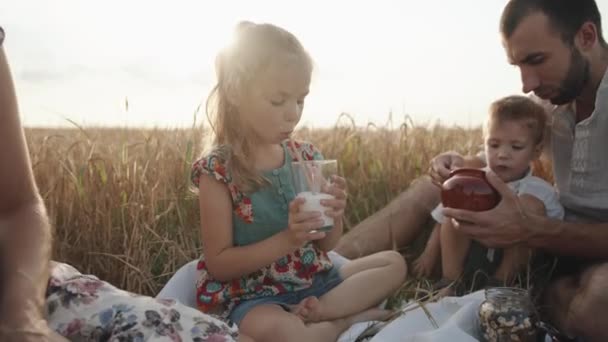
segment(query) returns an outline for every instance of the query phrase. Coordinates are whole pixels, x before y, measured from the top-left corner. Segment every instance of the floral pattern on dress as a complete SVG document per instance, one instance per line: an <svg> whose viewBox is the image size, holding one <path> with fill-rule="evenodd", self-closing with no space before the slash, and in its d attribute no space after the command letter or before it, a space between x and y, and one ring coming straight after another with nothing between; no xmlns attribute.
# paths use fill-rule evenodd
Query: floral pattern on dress
<svg viewBox="0 0 608 342"><path fill-rule="evenodd" d="M211 154L209 156L202 158L194 163L192 167L191 179L195 186L199 186L200 177L205 174L213 175L215 179L227 185L231 195L233 207L233 209L238 216L248 223L253 223L253 217L251 200L240 191L232 181L232 178L226 167L226 162L217 155Z"/></svg>
<svg viewBox="0 0 608 342"><path fill-rule="evenodd" d="M319 150L315 148L312 144L305 142L301 142L293 140L289 140L285 142L286 147L291 150L293 149L297 155L297 158L301 160L315 160L322 159L323 157ZM292 158L296 159L295 158L292 153Z"/></svg>
<svg viewBox="0 0 608 342"><path fill-rule="evenodd" d="M93 276L83 275L71 266L64 264L55 264L52 269L46 296L46 306L47 320L51 328L71 341L110 341L114 342L173 341L223 342L236 341L238 336L236 326L231 326L215 317L185 306L173 300L152 298L133 294L119 289Z"/></svg>
<svg viewBox="0 0 608 342"><path fill-rule="evenodd" d="M210 175L227 186L230 192L231 196L234 213L244 221L248 223L253 223L254 219L254 215L251 200L248 196L239 190L237 186L232 181L232 177L227 166L227 162L220 157L217 153L211 152L210 154L198 160L193 164L191 174L191 179L194 185L198 188L201 175ZM322 154L310 143L289 140L284 143L286 148L290 149L294 147L297 154L297 158L301 160L307 160L322 159Z"/></svg>
<svg viewBox="0 0 608 342"><path fill-rule="evenodd" d="M242 301L265 296L271 296L307 288L312 285L314 275L319 272L330 270L333 266L326 253L320 250L311 242L276 261L262 269L240 278L222 282L214 279L208 272L204 254L200 257L197 267L199 274L196 285L197 291L197 304L199 309L204 312L219 315L222 319L227 319L232 309ZM230 190L234 211L236 215L248 223L254 223L254 215L251 200L234 184L226 163L215 154L211 154L194 163L192 171L192 182L198 186L201 175L210 175L227 185ZM283 145L291 154L293 159L305 160L322 159L321 153L311 144L303 142L287 141Z"/></svg>
<svg viewBox="0 0 608 342"><path fill-rule="evenodd" d="M232 309L242 301L265 296L272 296L304 289L312 285L314 275L320 272L330 270L333 266L327 254L315 247L313 243L309 243L283 258L262 269L241 278L223 282L216 280L208 273L204 255L200 257L197 267L199 274L196 286L197 290L197 305L201 311L219 316L223 319L227 319Z"/></svg>

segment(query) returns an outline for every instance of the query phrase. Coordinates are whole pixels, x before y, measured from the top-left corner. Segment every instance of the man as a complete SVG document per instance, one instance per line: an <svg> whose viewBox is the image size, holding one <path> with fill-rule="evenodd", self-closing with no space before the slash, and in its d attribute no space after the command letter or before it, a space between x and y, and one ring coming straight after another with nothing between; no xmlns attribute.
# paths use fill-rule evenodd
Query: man
<svg viewBox="0 0 608 342"><path fill-rule="evenodd" d="M539 98L551 104L552 125L550 150L560 199L566 210L565 223L529 213L503 183L492 173L487 176L504 198L497 207L489 211L479 213L446 208L443 214L454 219L456 228L488 247L503 247L521 243L559 256L555 277L546 293L547 304L556 324L570 335L583 337L590 341L608 341L608 331L603 325L608 322L608 293L604 290L608 282L608 154L605 149L608 144L608 46L602 34L600 14L594 0L511 0L503 11L500 27L504 47L510 62L520 70L524 93L532 92ZM406 224L420 224L426 216L429 203L437 200L437 193L428 180L423 180L377 215L364 222L345 237L337 250L351 257L358 252L354 239L373 239L378 224L396 223L400 214ZM435 158L432 164L432 176L438 180L445 179L450 170L470 162L483 163L473 158L466 159L455 153L448 152ZM402 230L394 234L400 243L409 243L421 228L401 225ZM386 242L376 238L373 243L358 249L366 254L379 247L386 248ZM404 212L409 209L409 213L397 214L391 220L391 214L399 209Z"/></svg>

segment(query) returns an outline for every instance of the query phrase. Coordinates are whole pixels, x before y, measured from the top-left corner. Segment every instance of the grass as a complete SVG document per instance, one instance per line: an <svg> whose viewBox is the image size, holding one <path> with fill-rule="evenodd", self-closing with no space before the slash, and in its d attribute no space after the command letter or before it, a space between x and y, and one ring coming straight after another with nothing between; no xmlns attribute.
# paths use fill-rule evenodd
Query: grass
<svg viewBox="0 0 608 342"><path fill-rule="evenodd" d="M205 132L202 128L182 129L115 129L77 127L73 129L26 129L36 179L48 209L55 232L53 258L73 265L85 273L90 273L130 291L154 296L178 267L198 257L200 250L198 202L189 182L190 166L200 153ZM430 159L438 153L447 150L455 150L465 154L478 152L481 141L481 129L465 129L454 127L408 125L358 128L343 118L335 127L328 129L302 129L297 132L297 137L314 143L327 157L338 159L340 173L349 181L349 196L347 214L347 230L385 205L414 179L427 172ZM403 295L416 297L424 286L412 280L404 284Z"/></svg>

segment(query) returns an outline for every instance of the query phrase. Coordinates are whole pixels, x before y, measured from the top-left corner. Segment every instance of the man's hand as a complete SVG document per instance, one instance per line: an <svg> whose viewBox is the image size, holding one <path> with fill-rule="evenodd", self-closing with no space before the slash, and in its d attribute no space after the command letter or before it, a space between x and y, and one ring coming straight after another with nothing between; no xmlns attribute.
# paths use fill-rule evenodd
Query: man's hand
<svg viewBox="0 0 608 342"><path fill-rule="evenodd" d="M490 183L500 194L502 198L501 202L494 208L488 211L478 212L449 208L445 208L443 212L445 216L453 220L454 228L465 234L469 235L473 239L490 248L502 248L511 246L526 241L530 238L531 234L525 222L526 216L523 210L520 200L514 192L491 171L487 171L487 178Z"/></svg>

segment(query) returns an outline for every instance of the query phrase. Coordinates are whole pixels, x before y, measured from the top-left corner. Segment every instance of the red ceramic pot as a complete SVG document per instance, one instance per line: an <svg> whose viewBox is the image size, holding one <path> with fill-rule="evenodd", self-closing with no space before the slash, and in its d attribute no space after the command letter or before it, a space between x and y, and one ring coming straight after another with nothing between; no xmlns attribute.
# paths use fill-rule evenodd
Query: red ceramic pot
<svg viewBox="0 0 608 342"><path fill-rule="evenodd" d="M480 169L464 168L454 170L450 173L449 178L442 184L441 199L444 207L463 209L473 211L485 211L494 208L500 201L500 195L493 186L487 181L485 171Z"/></svg>

